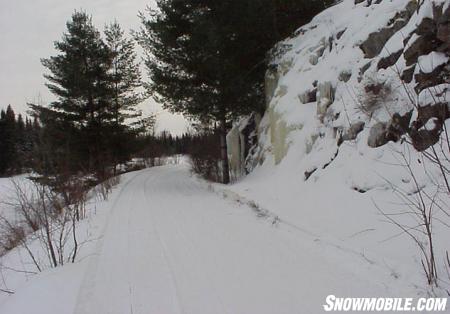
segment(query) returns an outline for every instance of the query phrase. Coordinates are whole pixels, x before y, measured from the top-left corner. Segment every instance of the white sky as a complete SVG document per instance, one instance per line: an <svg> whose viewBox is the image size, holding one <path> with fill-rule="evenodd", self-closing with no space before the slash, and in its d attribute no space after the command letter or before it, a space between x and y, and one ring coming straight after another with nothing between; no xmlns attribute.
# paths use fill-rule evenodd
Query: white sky
<svg viewBox="0 0 450 314"><path fill-rule="evenodd" d="M60 39L66 27L66 23L70 18L74 10L82 9L93 16L93 20L99 30L103 30L105 24L116 18L125 30L137 29L141 26L137 15L139 11L143 11L147 5L151 4L152 0L32 0L0 0L0 108L5 108L10 103L15 111L24 113L26 109L26 103L36 101L39 97L48 103L54 99L45 86L44 69L40 62L40 58L46 58L55 54L53 42ZM144 112L158 112L157 130L169 130L175 134L179 134L186 130L186 122L182 116L175 116L161 110L161 106L148 99L142 106ZM145 71L142 76L146 78Z"/></svg>

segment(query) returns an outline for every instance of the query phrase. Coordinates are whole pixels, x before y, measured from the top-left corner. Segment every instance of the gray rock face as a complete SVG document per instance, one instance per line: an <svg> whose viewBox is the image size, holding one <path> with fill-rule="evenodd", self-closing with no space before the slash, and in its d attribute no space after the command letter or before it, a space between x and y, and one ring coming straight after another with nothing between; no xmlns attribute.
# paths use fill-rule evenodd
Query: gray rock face
<svg viewBox="0 0 450 314"><path fill-rule="evenodd" d="M360 132L363 131L365 124L366 123L361 121L356 123L355 123L347 130L343 132L342 136L341 141L348 141L355 140Z"/></svg>
<svg viewBox="0 0 450 314"><path fill-rule="evenodd" d="M325 115L330 105L334 102L335 92L331 82L324 82L318 84L317 101L317 115L322 119Z"/></svg>
<svg viewBox="0 0 450 314"><path fill-rule="evenodd" d="M404 57L406 61L406 66L410 66L417 63L419 57L423 55L429 54L430 52L435 51L438 46L438 43L432 33L431 34L423 35L414 41L404 53Z"/></svg>
<svg viewBox="0 0 450 314"><path fill-rule="evenodd" d="M389 55L388 57L383 58L379 61L377 66L379 70L382 69L386 69L393 66L398 60L403 53L403 49Z"/></svg>
<svg viewBox="0 0 450 314"><path fill-rule="evenodd" d="M340 73L338 79L339 81L347 83L345 82L347 82L351 79L352 73L350 71L346 72L348 71L344 71Z"/></svg>
<svg viewBox="0 0 450 314"><path fill-rule="evenodd" d="M424 90L432 87L437 85L446 83L450 81L449 72L450 74L450 62L437 67L430 73L425 73L421 72L417 73L414 77L417 83L415 87L415 90L417 94Z"/></svg>
<svg viewBox="0 0 450 314"><path fill-rule="evenodd" d="M412 111L402 116L397 113L394 114L390 122L386 123L380 122L376 124L371 128L368 140L368 146L375 148L382 146L386 144L391 141L395 142L399 141L402 137L404 135L410 131L409 125L412 115Z"/></svg>
<svg viewBox="0 0 450 314"><path fill-rule="evenodd" d="M355 30L350 22L347 28L343 24L330 38L327 31L315 32L321 25L311 24L299 29L293 36L306 36L311 42L304 46L294 41L282 42L280 46L286 47L268 69L266 77L266 91L267 111L260 130L258 128L259 118L250 117L232 129L228 137L231 168L235 179L246 174L252 167L252 156L258 155L259 160L264 159L264 154L271 154L275 164L280 163L289 151L291 143L289 135L295 132L309 132L309 128L304 128L305 122L297 124L285 115L295 106L312 106L317 103L317 111L313 113L307 111L312 121L328 131L332 140L336 140L338 146L344 142L363 138L358 136L362 131L368 138L368 145L373 148L382 146L391 141L399 141L407 135L417 150L425 150L435 143L439 137L445 120L450 117L447 104L418 104L410 104L399 98L401 93L396 93L397 86L388 84L406 84L414 99L423 99L417 95L442 84L450 84L450 61L423 73L419 64L420 57L433 52L443 53L450 57L450 8L443 10L443 2L407 0L408 5L391 19L386 18L384 27L377 29L372 26L369 37L362 42L354 42L351 46L356 49L362 49L365 58L358 56L355 65L339 64L338 71L321 75L318 71L327 71L324 66L331 57L339 58L339 51L348 48L343 45ZM379 110L382 119L377 119L361 110L367 108L369 98L363 98L365 102L358 103L360 112L355 113L351 107L345 121L344 110L339 102L348 100L345 93L354 93L358 101L360 94L367 96L371 91L382 109L390 110L386 116ZM376 13L379 3L386 4L381 0L354 0L366 14ZM392 88L387 97L383 97L381 85L371 84L370 78L377 79L377 75L388 80L381 82ZM381 52L387 52L386 43L395 35L404 33L400 43L395 43L388 55L379 56ZM429 10L432 4L432 16L423 19L419 19L424 9ZM305 154L313 153L313 146L302 142L305 146ZM300 78L297 86L294 75L302 76L315 75L308 79ZM400 71L395 78L388 73L391 69ZM308 178L315 170L313 166L305 175ZM258 139L258 132L261 132L261 146L257 147ZM433 125L433 130L427 130L423 127L430 121L427 126ZM289 80L280 82L289 71ZM290 110L277 110L281 105L285 106ZM411 121L413 111L417 117L415 121ZM298 100L292 97L297 90ZM326 51L335 49L336 55ZM314 37L309 36L307 32L314 32ZM390 3L395 0L383 0ZM416 10L420 11L419 15L415 14ZM408 24L407 30L402 28ZM353 104L346 102L349 107Z"/></svg>
<svg viewBox="0 0 450 314"><path fill-rule="evenodd" d="M301 103L304 104L312 103L317 101L317 90L316 88L314 89L306 92L298 96Z"/></svg>
<svg viewBox="0 0 450 314"><path fill-rule="evenodd" d="M272 65L267 71L265 79L265 84L266 102L267 105L270 102L273 97L275 93L275 91L278 85L279 76L278 72L278 68L274 65Z"/></svg>
<svg viewBox="0 0 450 314"><path fill-rule="evenodd" d="M386 144L389 141L386 141L385 136L387 128L387 124L385 123L380 122L376 124L371 128L368 140L368 146L372 147L373 148L379 147Z"/></svg>
<svg viewBox="0 0 450 314"><path fill-rule="evenodd" d="M450 7L444 11L442 5L438 6L433 6L433 18L424 18L416 27L413 33L417 36L410 36L405 39L404 45L409 47L404 52L400 51L380 60L378 64L378 68L386 68L392 66L402 54L406 62L407 68L400 75L401 79L408 84L415 80L414 92L418 95L423 91L430 89L441 84L450 84L450 62L438 66L429 73L423 72L421 67L418 63L419 57L426 55L434 51L444 53L448 56L450 55ZM419 151L423 151L436 144L442 131L443 126L446 119L450 118L448 104L442 103L422 104L415 109L419 115L416 120L410 123L412 112L404 116L395 114L390 122L384 123L378 123L372 127L368 141L368 145L372 147L378 147L383 145L390 141L398 141L403 135L407 133L411 139L414 148ZM425 124L431 120L434 122L434 128L431 130L424 128ZM414 38L414 42L410 41Z"/></svg>
<svg viewBox="0 0 450 314"><path fill-rule="evenodd" d="M403 72L401 77L408 83L414 78L416 82L415 91L417 94L425 89L442 84L450 82L450 63L448 62L437 67L430 73L425 73L421 71L420 63L418 64L419 57L426 55L434 51L444 53L450 56L450 7L443 11L443 6L433 6L433 18L424 18L417 28L414 33L418 36L412 44L408 42L409 46L403 55L409 68ZM419 69L419 73L414 74L416 69Z"/></svg>
<svg viewBox="0 0 450 314"><path fill-rule="evenodd" d="M446 51L450 50L450 7L448 7L444 13L443 11L437 19L437 38L443 43L443 47L441 47L442 50L446 50Z"/></svg>
<svg viewBox="0 0 450 314"><path fill-rule="evenodd" d="M412 143L415 149L419 151L423 151L427 149L438 142L441 134L443 130L444 121L450 118L450 114L449 109L447 103L435 103L437 104L432 104L418 108L418 116L416 120L411 124L411 127L408 132L412 140ZM426 123L431 120L434 121L434 127L431 129L425 127Z"/></svg>
<svg viewBox="0 0 450 314"><path fill-rule="evenodd" d="M442 43L442 45L439 50L442 51L450 51L450 7L448 7L445 12L442 12L437 21L437 32L436 36Z"/></svg>
<svg viewBox="0 0 450 314"><path fill-rule="evenodd" d="M249 173L253 165L251 159L258 143L258 128L260 121L260 116L254 113L234 126L228 134L227 137L227 144L231 176L234 181Z"/></svg>
<svg viewBox="0 0 450 314"><path fill-rule="evenodd" d="M406 25L412 16L417 7L417 1L411 1L408 5L405 10L397 14L388 26L378 31L379 32L371 33L369 36L360 46L366 58L373 58L379 55L387 42L392 36Z"/></svg>

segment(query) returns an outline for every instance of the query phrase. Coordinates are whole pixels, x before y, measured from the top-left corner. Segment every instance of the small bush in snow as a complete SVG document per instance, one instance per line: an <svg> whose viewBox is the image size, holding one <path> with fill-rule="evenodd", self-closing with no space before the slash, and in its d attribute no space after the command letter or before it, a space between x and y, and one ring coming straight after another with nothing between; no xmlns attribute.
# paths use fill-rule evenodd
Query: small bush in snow
<svg viewBox="0 0 450 314"><path fill-rule="evenodd" d="M387 82L382 82L372 78L367 80L367 81L364 87L364 93L358 97L358 109L363 113L370 118L372 118L373 114L384 107L388 103L391 98L393 93L392 86Z"/></svg>

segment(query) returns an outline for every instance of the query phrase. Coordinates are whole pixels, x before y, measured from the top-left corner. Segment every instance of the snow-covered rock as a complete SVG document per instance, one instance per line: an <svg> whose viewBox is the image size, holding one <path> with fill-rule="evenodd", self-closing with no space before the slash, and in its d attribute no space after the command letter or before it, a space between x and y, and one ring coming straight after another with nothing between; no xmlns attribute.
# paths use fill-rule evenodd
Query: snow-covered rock
<svg viewBox="0 0 450 314"><path fill-rule="evenodd" d="M291 223L341 239L363 252L368 249L376 256L393 260L400 265L421 271L421 264L418 252L405 236L394 244L383 242L384 238L398 234L398 228L383 221L380 211L396 212L401 208L397 194L399 190L414 198L419 188L432 193L434 186L431 177L439 178L438 169L423 170L420 153L439 142L444 124L449 125L450 73L449 0L385 0L371 1L345 0L320 14L275 48L275 58L269 68L266 79L267 109L259 125L259 144L252 157L258 165L251 174L230 188L248 199L258 200L259 204ZM449 248L445 240L449 234L448 229L441 226L436 229L440 257ZM364 229L371 230L361 241L347 238L347 234L357 234ZM403 156L417 176L415 183L404 163Z"/></svg>
<svg viewBox="0 0 450 314"><path fill-rule="evenodd" d="M257 132L260 136L259 148L251 151L259 153L250 157L262 163L269 154L278 165L287 154L291 145L304 146L297 154L299 158L310 153L318 138L329 140L334 139L338 146L347 141L356 140L360 132L369 147L380 147L391 141L399 141L406 133L410 136L415 148L421 151L436 143L440 133L421 129L429 119L435 118L440 128L449 116L448 103L450 91L450 74L448 23L450 16L448 1L434 0L419 2L415 0L377 1L363 1L345 0L320 14L310 23L301 28L290 38L280 43L274 49L276 57L270 66L266 76L267 109ZM248 159L244 148L235 143L229 146L232 169L245 168L244 162ZM238 138L237 134L246 127L247 119L243 119L230 134L230 138ZM316 164L305 168L317 168L324 165ZM246 172L238 170L237 177ZM426 136L435 139L423 141Z"/></svg>
<svg viewBox="0 0 450 314"><path fill-rule="evenodd" d="M409 128L400 131L393 118L396 113L398 119L408 120L415 106L417 94L434 86L444 92L449 86L448 72L450 68L447 30L450 11L443 1L426 1L420 4L416 1L406 0L386 1L358 1L346 0L320 14L309 24L299 29L293 37L278 45L287 50L273 62L267 76L268 88L268 109L262 128L271 140L260 142L263 149L272 153L276 163L280 162L288 152L288 147L301 138L305 149L318 137L323 138L334 137L338 143L349 139L344 135L357 130L369 133L369 146L378 147L392 140L399 140L404 133L411 133ZM429 105L437 98L429 97L423 105ZM442 124L446 116L438 117ZM300 138L292 133L304 133ZM366 129L354 127L364 124ZM419 146L429 147L429 144Z"/></svg>
<svg viewBox="0 0 450 314"><path fill-rule="evenodd" d="M232 180L235 181L248 173L256 166L253 164L254 160L253 156L258 144L258 129L261 118L259 114L253 114L248 117L241 120L231 129L227 136L227 143L231 176Z"/></svg>

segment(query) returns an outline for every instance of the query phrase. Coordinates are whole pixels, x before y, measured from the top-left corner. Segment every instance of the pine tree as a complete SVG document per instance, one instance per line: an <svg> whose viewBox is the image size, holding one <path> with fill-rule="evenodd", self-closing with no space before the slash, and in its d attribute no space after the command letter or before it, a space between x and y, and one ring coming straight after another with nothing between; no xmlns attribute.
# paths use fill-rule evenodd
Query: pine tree
<svg viewBox="0 0 450 314"><path fill-rule="evenodd" d="M142 86L140 69L135 50L134 41L125 37L124 32L116 21L106 27L105 31L106 43L109 49L111 61L111 67L109 71L110 78L112 101L111 110L114 117L112 136L110 139L111 152L115 163L123 162L129 159L132 148L130 140L134 138L141 130L139 123L141 115L141 111L137 107L145 98L139 90Z"/></svg>
<svg viewBox="0 0 450 314"><path fill-rule="evenodd" d="M47 123L57 123L53 129L61 131L64 139L56 144L58 150L64 150L68 161L71 166L92 171L103 171L105 166L105 160L103 152L107 149L106 140L108 135L105 131L105 126L112 121L114 117L109 109L111 102L111 93L108 71L111 65L111 60L109 51L102 39L100 34L93 24L90 16L83 12L75 12L67 25L67 30L61 41L55 42L55 47L59 54L42 60L43 65L51 72L44 77L50 82L46 85L58 99L50 105L51 112L46 112L46 116L51 115L51 120L45 119ZM42 107L34 106L34 110L43 112Z"/></svg>
<svg viewBox="0 0 450 314"><path fill-rule="evenodd" d="M83 12L75 12L67 25L67 30L60 41L54 43L58 54L42 61L50 73L46 77L49 89L58 99L48 106L38 105L31 105L32 110L39 121L39 163L42 172L83 171L96 174L99 179L103 179L108 175L108 171L118 163L128 160L134 147L137 134L142 131L143 119L139 119L141 114L137 106L145 98L139 91L141 80L137 58L132 40L126 38L123 31L116 21L105 28L105 41L94 26L91 17Z"/></svg>
<svg viewBox="0 0 450 314"><path fill-rule="evenodd" d="M221 144L222 182L229 183L228 159L225 136L232 121L253 111L262 112L265 104L264 79L269 57L268 52L289 30L301 26L290 21L294 19L287 12L295 7L305 14L304 21L311 18L319 9L321 1L289 1L290 6L283 8L279 6L282 1L270 0L226 0L222 1L202 0L158 0L156 10L150 10L148 17L141 13L143 26L136 38L147 53L146 66L150 75L149 92L167 109L193 118L207 125L218 125ZM297 18L300 13L296 12Z"/></svg>
<svg viewBox="0 0 450 314"><path fill-rule="evenodd" d="M7 163L6 144L7 142L5 128L6 112L2 109L0 112L0 164L0 176L4 175L6 171L7 167Z"/></svg>
<svg viewBox="0 0 450 314"><path fill-rule="evenodd" d="M28 117L25 118L25 123L24 138L22 139L23 145L23 166L27 169L31 169L33 164L33 149L36 142L34 140L34 134L33 125L31 119Z"/></svg>
<svg viewBox="0 0 450 314"><path fill-rule="evenodd" d="M142 87L141 76L134 45L134 40L125 38L124 32L118 23L114 22L107 26L105 31L106 41L110 53L111 63L110 75L111 79L111 88L113 95L113 106L112 108L116 125L120 125L124 123L126 119L141 117L141 113L135 107L145 99L138 89Z"/></svg>
<svg viewBox="0 0 450 314"><path fill-rule="evenodd" d="M15 164L17 156L16 149L17 134L16 133L16 119L15 112L9 104L6 111L2 111L1 116L1 131L2 135L1 144L1 151L2 159L0 163L0 174L4 175L14 173L15 169Z"/></svg>
<svg viewBox="0 0 450 314"><path fill-rule="evenodd" d="M274 13L274 22L279 36L278 41L290 35L299 27L311 21L314 16L328 7L335 3L335 0L272 0L272 9Z"/></svg>
<svg viewBox="0 0 450 314"><path fill-rule="evenodd" d="M13 166L15 173L20 173L23 171L26 160L26 134L25 123L21 114L20 113L17 117L15 128L15 139L14 148L16 156Z"/></svg>

